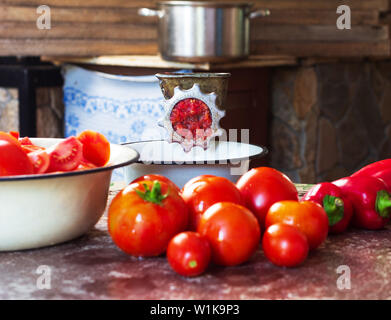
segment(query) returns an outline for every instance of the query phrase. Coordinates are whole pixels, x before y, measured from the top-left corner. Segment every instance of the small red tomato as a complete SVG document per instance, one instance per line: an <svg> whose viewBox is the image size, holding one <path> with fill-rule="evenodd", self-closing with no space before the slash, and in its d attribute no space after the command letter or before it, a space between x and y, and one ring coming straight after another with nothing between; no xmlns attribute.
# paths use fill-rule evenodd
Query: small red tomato
<svg viewBox="0 0 391 320"><path fill-rule="evenodd" d="M254 215L246 208L238 204L227 202L221 202L213 205L205 211L201 218L198 228L198 232L208 240L211 246L212 252L212 259L217 264L227 266L234 266L246 262L255 252L259 245L260 237L261 234L259 225Z"/></svg>
<svg viewBox="0 0 391 320"><path fill-rule="evenodd" d="M327 236L329 222L328 217L321 205L311 201L303 201L301 202L288 200L278 202L271 206L267 214L265 222L266 228L277 223L282 223L291 225L296 227L306 235L310 249L314 249L321 245L325 240Z"/></svg>
<svg viewBox="0 0 391 320"><path fill-rule="evenodd" d="M170 240L167 250L167 258L174 271L181 275L190 277L202 274L208 266L211 258L211 250L208 241L198 233L188 231L180 233Z"/></svg>
<svg viewBox="0 0 391 320"><path fill-rule="evenodd" d="M156 174L149 174L147 175L141 176L138 178L132 181L131 184L137 182L141 181L146 180L154 181L155 180L167 183L175 190L179 193L181 192L179 188L176 184L166 177L162 175Z"/></svg>
<svg viewBox="0 0 391 320"><path fill-rule="evenodd" d="M270 207L276 202L284 200L294 200L298 201L298 193L295 186L287 176L280 172L272 168L266 167L259 167L251 170L244 174L238 181L236 185L240 191L245 202L245 206L249 209L256 215L262 228L264 225L265 217Z"/></svg>
<svg viewBox="0 0 391 320"><path fill-rule="evenodd" d="M188 213L186 205L180 195L166 183L162 182L145 180L131 184L117 194L110 204L108 212L108 226L109 232L113 240L118 247L127 253L136 256L156 256L164 253L170 240L174 236L180 232L185 231L188 219Z"/></svg>
<svg viewBox="0 0 391 320"><path fill-rule="evenodd" d="M206 210L214 204L220 202L230 202L243 205L241 194L234 184L226 178L209 175L204 175L192 179L182 188L182 197L188 206L189 207L190 221L190 230L197 230L198 225L202 215Z"/></svg>
<svg viewBox="0 0 391 320"><path fill-rule="evenodd" d="M82 150L83 147L79 140L74 137L70 137L50 147L46 150L50 157L50 164L47 172L71 171L77 168L80 164L83 157Z"/></svg>
<svg viewBox="0 0 391 320"><path fill-rule="evenodd" d="M109 161L110 157L110 144L104 135L100 133L90 130L85 130L76 138L82 143L83 147L83 155L86 159L94 164L99 167L105 165Z"/></svg>
<svg viewBox="0 0 391 320"><path fill-rule="evenodd" d="M298 228L284 224L278 223L268 227L263 237L262 245L265 256L274 264L278 266L293 267L300 265L306 258L308 254L309 248L308 242L306 237Z"/></svg>

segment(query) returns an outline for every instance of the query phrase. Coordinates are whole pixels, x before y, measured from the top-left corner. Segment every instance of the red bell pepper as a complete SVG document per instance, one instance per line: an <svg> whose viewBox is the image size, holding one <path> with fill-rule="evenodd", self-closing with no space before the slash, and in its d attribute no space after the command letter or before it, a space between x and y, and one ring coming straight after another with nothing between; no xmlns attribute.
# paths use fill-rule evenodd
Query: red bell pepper
<svg viewBox="0 0 391 320"><path fill-rule="evenodd" d="M377 173L377 172L382 171L387 169L391 169L391 159L387 159L379 161L370 164L357 171L357 172L352 175L353 176L364 176L362 175L370 176Z"/></svg>
<svg viewBox="0 0 391 320"><path fill-rule="evenodd" d="M367 229L380 229L384 227L390 219L391 211L391 198L390 189L384 181L375 177L365 176L347 177L333 182L336 185L342 190L343 194L349 198L352 202L354 210L354 213L352 221L355 226Z"/></svg>
<svg viewBox="0 0 391 320"><path fill-rule="evenodd" d="M323 206L328 216L329 220L329 233L340 233L346 230L349 224L353 214L353 207L351 202L349 198L343 195L343 194L339 187L329 182L323 182L325 183L320 183L314 186L303 196L302 201L305 200L313 201Z"/></svg>
<svg viewBox="0 0 391 320"><path fill-rule="evenodd" d="M352 177L369 176L380 178L389 186L391 187L391 159L385 159L368 165L351 175Z"/></svg>

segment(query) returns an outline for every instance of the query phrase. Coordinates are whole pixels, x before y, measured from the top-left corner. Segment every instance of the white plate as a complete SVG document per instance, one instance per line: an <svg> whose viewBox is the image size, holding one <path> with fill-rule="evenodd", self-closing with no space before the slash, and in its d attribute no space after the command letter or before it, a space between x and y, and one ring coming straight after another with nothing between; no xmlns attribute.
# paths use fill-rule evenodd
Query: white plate
<svg viewBox="0 0 391 320"><path fill-rule="evenodd" d="M209 148L205 150L199 146L192 148L187 154L178 143L169 143L166 141L158 140L156 141L152 141L138 142L126 144L138 151L140 157L138 162L158 164L194 164L230 162L237 162L242 160L246 160L265 155L267 152L266 148L254 145L243 143L228 141L211 141Z"/></svg>
<svg viewBox="0 0 391 320"><path fill-rule="evenodd" d="M250 160L267 154L267 149L259 146L243 143L222 141L212 142L211 148L205 150L200 147L193 148L189 153L185 153L182 147L178 143L171 144L165 141L146 141L126 144L130 147L133 148L139 152L140 157L138 162L124 168L125 172L125 179L128 184L138 177L149 174L159 174L165 176L181 187L192 178L197 176L206 174L224 177L235 183L242 174L248 171Z"/></svg>

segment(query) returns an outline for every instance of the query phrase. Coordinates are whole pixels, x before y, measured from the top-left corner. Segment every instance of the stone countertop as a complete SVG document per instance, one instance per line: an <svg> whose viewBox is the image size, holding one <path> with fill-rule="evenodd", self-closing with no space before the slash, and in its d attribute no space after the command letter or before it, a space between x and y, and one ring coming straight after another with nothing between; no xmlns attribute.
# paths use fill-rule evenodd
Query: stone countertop
<svg viewBox="0 0 391 320"><path fill-rule="evenodd" d="M106 213L93 230L83 237L67 243L47 248L16 252L0 253L0 299L391 299L391 227L378 231L351 230L341 235L331 235L321 247L310 255L301 267L290 269L276 267L269 262L259 250L248 263L235 267L223 267L211 266L203 276L188 279L178 275L172 271L164 257L139 259L126 255L114 245L107 231L107 218ZM49 266L50 280L50 289L39 289L36 282L41 283L37 269L41 266ZM350 269L351 289L339 289L338 283L346 284L347 271L346 266ZM118 191L112 190L111 197ZM302 192L304 186L297 186ZM340 266L342 274L336 271Z"/></svg>

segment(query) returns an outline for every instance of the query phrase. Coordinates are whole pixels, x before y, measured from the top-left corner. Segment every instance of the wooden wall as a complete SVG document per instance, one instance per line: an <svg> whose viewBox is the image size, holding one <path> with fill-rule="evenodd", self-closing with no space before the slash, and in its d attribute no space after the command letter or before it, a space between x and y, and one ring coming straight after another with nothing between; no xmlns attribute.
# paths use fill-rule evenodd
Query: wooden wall
<svg viewBox="0 0 391 320"><path fill-rule="evenodd" d="M157 36L156 19L137 16L137 10L141 7L154 7L156 1L151 0L21 0L0 0L0 55L71 55L80 56L113 55L157 55ZM390 47L388 25L391 21L388 11L390 7L389 0L252 0L256 8L268 8L273 13L269 17L252 20L251 45L251 54L256 55L288 54L300 57L315 56L327 57L344 56L389 56ZM336 29L336 7L341 4L349 5L352 10L352 30L341 30ZM52 28L48 30L39 30L36 26L37 13L36 8L43 3L51 7L51 20Z"/></svg>

